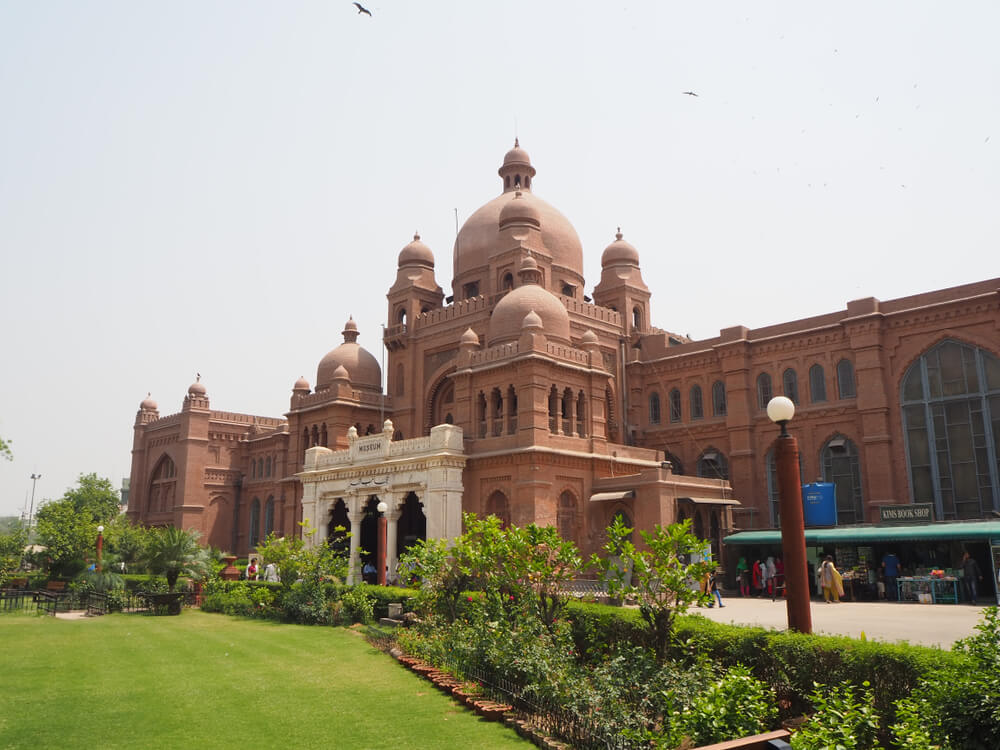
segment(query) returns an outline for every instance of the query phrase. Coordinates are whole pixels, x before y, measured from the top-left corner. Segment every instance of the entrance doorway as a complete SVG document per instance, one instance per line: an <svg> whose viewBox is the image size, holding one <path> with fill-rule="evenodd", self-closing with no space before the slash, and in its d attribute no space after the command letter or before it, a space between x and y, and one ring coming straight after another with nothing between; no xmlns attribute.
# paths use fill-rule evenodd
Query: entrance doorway
<svg viewBox="0 0 1000 750"><path fill-rule="evenodd" d="M426 518L422 509L422 505L414 492L409 492L402 505L402 510L397 523L397 538L396 551L397 557L419 540L426 540Z"/></svg>
<svg viewBox="0 0 1000 750"><path fill-rule="evenodd" d="M349 554L350 546L348 534L351 530L351 526L346 505L342 498L337 500L330 514L330 519L327 529L327 545L339 555L345 556Z"/></svg>

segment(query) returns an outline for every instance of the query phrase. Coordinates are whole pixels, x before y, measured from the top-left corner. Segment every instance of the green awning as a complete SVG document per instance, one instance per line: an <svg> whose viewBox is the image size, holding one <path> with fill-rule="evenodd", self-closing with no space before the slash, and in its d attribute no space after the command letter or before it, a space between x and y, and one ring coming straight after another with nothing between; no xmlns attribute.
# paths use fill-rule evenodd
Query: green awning
<svg viewBox="0 0 1000 750"><path fill-rule="evenodd" d="M1000 539L1000 521L972 521L968 522L943 522L927 524L837 527L804 529L807 547L825 544L869 544L889 541L978 540ZM781 531L772 529L738 532L724 538L722 543L732 545L775 545L781 542Z"/></svg>

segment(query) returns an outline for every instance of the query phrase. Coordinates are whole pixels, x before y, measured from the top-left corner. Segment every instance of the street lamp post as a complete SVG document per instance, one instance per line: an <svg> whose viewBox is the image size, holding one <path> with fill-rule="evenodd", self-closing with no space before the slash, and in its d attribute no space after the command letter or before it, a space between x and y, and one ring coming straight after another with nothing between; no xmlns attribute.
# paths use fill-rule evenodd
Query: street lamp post
<svg viewBox="0 0 1000 750"><path fill-rule="evenodd" d="M812 629L808 582L798 445L796 439L787 432L786 426L794 415L794 403L783 395L772 399L767 406L768 417L780 426L781 431L774 450L779 496L780 522L785 575L785 585L788 629L811 634Z"/></svg>
<svg viewBox="0 0 1000 750"><path fill-rule="evenodd" d="M29 511L27 532L28 532L29 542L30 538L33 516L33 509L35 494L35 488L37 480L41 478L41 474L32 473L30 477L32 480L32 486L31 501Z"/></svg>
<svg viewBox="0 0 1000 750"><path fill-rule="evenodd" d="M102 560L103 538L103 532L104 528L102 524L97 527L98 534L97 539L97 556L96 569L98 573L102 572Z"/></svg>
<svg viewBox="0 0 1000 750"><path fill-rule="evenodd" d="M384 500L377 504L377 509L379 513L378 528L378 552L377 556L378 568L378 584L382 586L386 586L386 563L387 517L384 515L388 507Z"/></svg>

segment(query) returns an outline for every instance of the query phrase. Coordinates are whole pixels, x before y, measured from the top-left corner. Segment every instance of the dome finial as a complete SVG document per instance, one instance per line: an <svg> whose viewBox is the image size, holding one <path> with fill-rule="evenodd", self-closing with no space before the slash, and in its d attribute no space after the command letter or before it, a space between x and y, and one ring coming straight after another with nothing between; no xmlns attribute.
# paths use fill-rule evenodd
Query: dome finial
<svg viewBox="0 0 1000 750"><path fill-rule="evenodd" d="M616 236L616 240L623 240L623 236L620 225L617 229Z"/></svg>
<svg viewBox="0 0 1000 750"><path fill-rule="evenodd" d="M419 231L415 230L413 237L414 242L415 241L419 241L420 239Z"/></svg>

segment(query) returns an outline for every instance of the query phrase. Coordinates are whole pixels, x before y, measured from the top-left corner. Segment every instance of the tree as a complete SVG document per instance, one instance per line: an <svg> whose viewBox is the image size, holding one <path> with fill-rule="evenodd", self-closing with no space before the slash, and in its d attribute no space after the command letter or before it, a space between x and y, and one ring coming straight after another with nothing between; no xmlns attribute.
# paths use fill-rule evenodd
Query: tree
<svg viewBox="0 0 1000 750"><path fill-rule="evenodd" d="M119 563L125 563L127 572L145 559L150 540L155 531L140 525L134 525L125 515L119 514L105 526L104 535L105 551L116 556Z"/></svg>
<svg viewBox="0 0 1000 750"><path fill-rule="evenodd" d="M210 569L209 553L199 545L200 532L193 530L185 530L170 526L157 529L150 540L147 555L147 564L151 572L165 575L169 589L172 592L180 575L184 574L193 577L204 577Z"/></svg>
<svg viewBox="0 0 1000 750"><path fill-rule="evenodd" d="M675 616L684 612L694 603L706 598L695 586L715 567L711 562L690 563L690 557L704 553L706 543L690 532L691 519L665 527L655 526L653 533L640 531L646 549L637 549L630 539L632 531L618 516L607 531L606 557L593 556L590 563L604 574L611 596L622 599L633 599L638 602L642 618L649 628L654 652L659 661L664 659L672 633Z"/></svg>
<svg viewBox="0 0 1000 750"><path fill-rule="evenodd" d="M565 596L561 593L565 584L576 576L583 563L573 542L563 540L553 526L541 527L530 524L523 528L512 526L505 531L506 545L501 568L511 586L518 586L520 595L530 598L535 613L544 626L551 632L554 624L565 606Z"/></svg>
<svg viewBox="0 0 1000 750"><path fill-rule="evenodd" d="M256 555L262 564L274 563L278 569L282 586L286 589L300 579L312 585L331 580L341 583L346 579L349 568L348 556L331 546L332 537L325 543L306 547L306 539L310 538L316 533L307 520L299 524L302 529L302 537L279 537L272 532L256 549ZM342 527L337 527L337 539L349 539L351 534Z"/></svg>
<svg viewBox="0 0 1000 750"><path fill-rule="evenodd" d="M0 457L1 457L9 461L13 461L13 455L11 447L11 442L7 441L0 437Z"/></svg>
<svg viewBox="0 0 1000 750"><path fill-rule="evenodd" d="M40 508L36 516L38 541L46 547L45 558L50 572L64 576L73 576L85 567L85 560L96 554L97 525L110 523L119 513L118 496L110 481L92 474L80 474L77 487L68 489L60 500L47 502Z"/></svg>
<svg viewBox="0 0 1000 750"><path fill-rule="evenodd" d="M7 533L0 534L0 587L5 586L8 579L19 569L27 540L27 532L22 528L16 528Z"/></svg>

